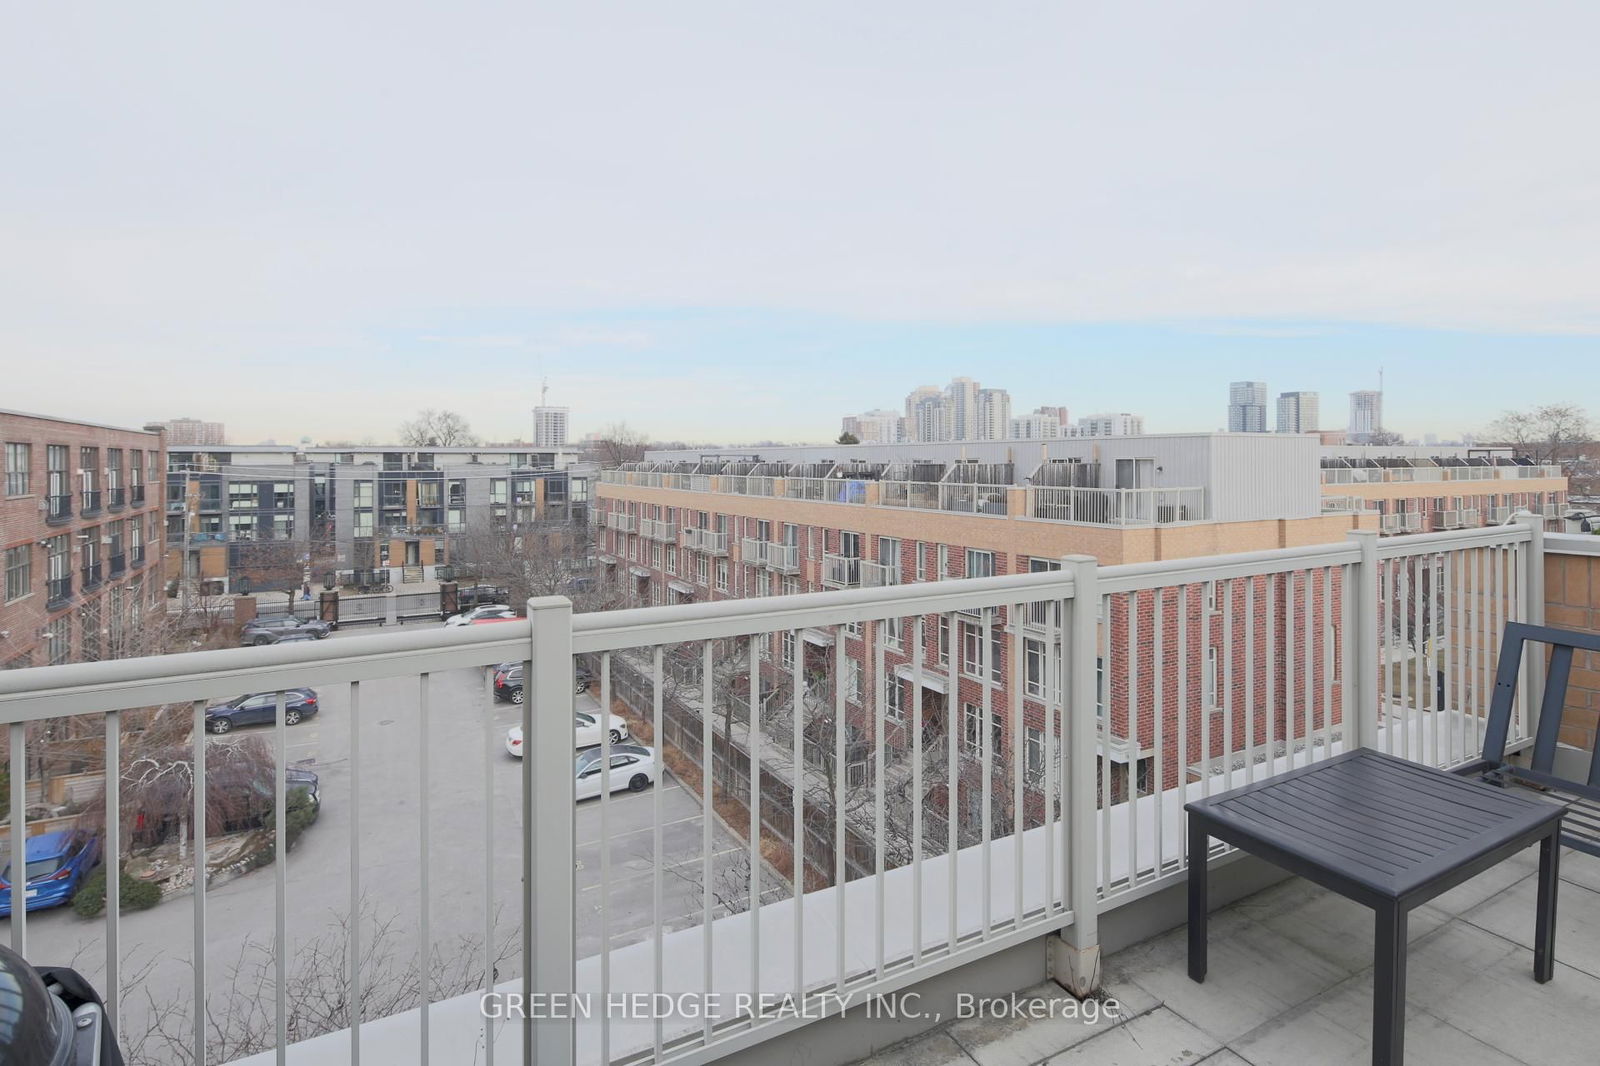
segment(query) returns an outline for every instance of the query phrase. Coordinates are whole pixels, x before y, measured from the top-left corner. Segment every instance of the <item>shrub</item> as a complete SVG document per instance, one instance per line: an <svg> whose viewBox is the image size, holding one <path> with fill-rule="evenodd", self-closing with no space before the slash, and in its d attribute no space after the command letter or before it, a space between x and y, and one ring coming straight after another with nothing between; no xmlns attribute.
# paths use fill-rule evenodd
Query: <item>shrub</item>
<svg viewBox="0 0 1600 1066"><path fill-rule="evenodd" d="M106 867L102 864L86 879L72 898L71 907L82 918L92 918L101 914L105 906L106 880ZM161 890L155 884L127 877L124 869L120 882L121 909L125 911L149 909L161 901Z"/></svg>
<svg viewBox="0 0 1600 1066"><path fill-rule="evenodd" d="M285 851L292 850L303 832L317 820L320 812L320 803L312 798L309 791L303 787L297 787L289 790L286 796L286 810L288 827L285 842ZM275 811L269 808L262 819L262 827L269 830L274 829Z"/></svg>

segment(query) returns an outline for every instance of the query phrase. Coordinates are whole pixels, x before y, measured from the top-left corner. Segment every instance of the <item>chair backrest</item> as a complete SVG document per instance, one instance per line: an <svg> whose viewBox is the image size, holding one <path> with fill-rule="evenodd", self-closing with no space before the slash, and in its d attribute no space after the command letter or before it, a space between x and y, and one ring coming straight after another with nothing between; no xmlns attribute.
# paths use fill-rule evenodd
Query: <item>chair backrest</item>
<svg viewBox="0 0 1600 1066"><path fill-rule="evenodd" d="M1555 757L1575 650L1600 653L1600 634L1513 622L1505 625L1497 668L1494 693L1489 711L1482 756L1487 763L1506 767L1505 756L1520 668L1528 642L1549 645L1551 649L1528 772L1520 767L1510 768L1516 777L1600 802L1600 744L1591 752L1586 782L1561 777L1555 771Z"/></svg>

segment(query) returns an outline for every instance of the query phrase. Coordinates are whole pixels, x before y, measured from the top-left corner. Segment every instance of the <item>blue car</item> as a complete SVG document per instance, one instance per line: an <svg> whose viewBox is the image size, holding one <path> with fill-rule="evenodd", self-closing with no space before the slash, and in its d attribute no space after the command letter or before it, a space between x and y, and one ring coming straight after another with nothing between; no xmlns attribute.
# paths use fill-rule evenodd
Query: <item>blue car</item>
<svg viewBox="0 0 1600 1066"><path fill-rule="evenodd" d="M58 830L28 838L26 846L26 909L30 911L66 904L98 862L101 849L100 835L77 830ZM0 916L9 916L12 908L11 894L12 866L9 862L0 873Z"/></svg>

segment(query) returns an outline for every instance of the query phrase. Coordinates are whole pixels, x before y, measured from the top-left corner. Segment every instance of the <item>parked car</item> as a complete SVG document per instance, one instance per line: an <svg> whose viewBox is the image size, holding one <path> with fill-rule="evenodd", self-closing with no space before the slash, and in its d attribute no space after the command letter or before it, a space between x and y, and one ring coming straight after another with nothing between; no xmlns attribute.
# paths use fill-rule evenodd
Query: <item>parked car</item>
<svg viewBox="0 0 1600 1066"><path fill-rule="evenodd" d="M495 668L494 693L497 700L519 704L523 702L523 663L519 661L499 663ZM593 680L585 669L578 667L575 672L575 694L583 694Z"/></svg>
<svg viewBox="0 0 1600 1066"><path fill-rule="evenodd" d="M267 645L293 640L324 639L331 633L331 625L318 619L303 619L291 616L267 616L254 619L244 624L241 629L241 645Z"/></svg>
<svg viewBox="0 0 1600 1066"><path fill-rule="evenodd" d="M101 840L98 834L69 829L50 832L27 838L25 861L25 889L26 909L30 911L60 905L69 901L85 878L98 862L101 850ZM9 860L0 873L0 916L10 915L12 907L10 887L13 879L13 865Z"/></svg>
<svg viewBox="0 0 1600 1066"><path fill-rule="evenodd" d="M626 790L636 792L642 791L655 782L655 751L649 747L635 744L625 744L612 747L609 773L602 764L600 749L592 749L579 754L575 760L575 799L580 800L600 795L602 791L616 792Z"/></svg>
<svg viewBox="0 0 1600 1066"><path fill-rule="evenodd" d="M228 733L234 726L275 722L279 692L244 694L232 700L207 707L205 717L207 729L214 734ZM318 712L318 695L310 687L284 690L285 704L284 720L286 725L294 725Z"/></svg>
<svg viewBox="0 0 1600 1066"><path fill-rule="evenodd" d="M457 600L458 608L463 611L474 607L495 604L508 604L510 600L510 589L504 586L482 585L463 586L457 589Z"/></svg>
<svg viewBox="0 0 1600 1066"><path fill-rule="evenodd" d="M511 607L501 604L487 604L453 615L443 623L448 627L461 627L484 619L503 620L513 620L518 617Z"/></svg>
<svg viewBox="0 0 1600 1066"><path fill-rule="evenodd" d="M600 745L602 741L601 727L596 715L574 711L575 749L583 749ZM608 715L611 742L615 745L629 738L627 722L617 715ZM515 757L523 756L523 737L521 724L510 727L506 743L508 751Z"/></svg>

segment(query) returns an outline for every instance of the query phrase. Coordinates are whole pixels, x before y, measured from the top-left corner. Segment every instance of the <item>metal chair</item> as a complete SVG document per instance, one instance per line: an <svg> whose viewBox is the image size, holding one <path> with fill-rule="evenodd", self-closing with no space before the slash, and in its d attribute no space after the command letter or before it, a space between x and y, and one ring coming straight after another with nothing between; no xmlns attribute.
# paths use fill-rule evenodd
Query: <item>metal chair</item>
<svg viewBox="0 0 1600 1066"><path fill-rule="evenodd" d="M1600 634L1509 622L1504 631L1481 758L1456 769L1457 774L1479 776L1483 781L1503 787L1520 787L1534 790L1566 806L1561 844L1600 857L1600 744L1591 749L1586 781L1562 777L1554 770L1574 651L1600 652ZM1548 645L1551 650L1534 743L1525 767L1508 761L1506 751L1519 673L1527 643Z"/></svg>

